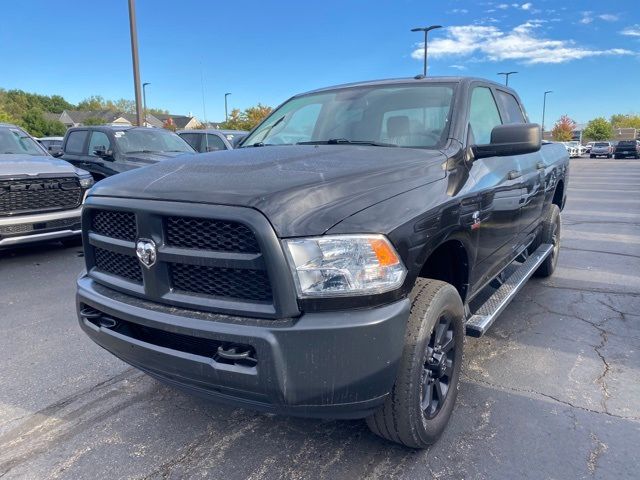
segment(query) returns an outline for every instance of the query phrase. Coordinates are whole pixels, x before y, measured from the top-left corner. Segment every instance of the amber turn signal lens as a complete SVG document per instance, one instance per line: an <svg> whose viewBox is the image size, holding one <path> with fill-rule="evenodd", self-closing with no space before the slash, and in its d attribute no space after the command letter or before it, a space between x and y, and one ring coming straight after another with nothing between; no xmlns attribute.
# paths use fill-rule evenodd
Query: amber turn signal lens
<svg viewBox="0 0 640 480"><path fill-rule="evenodd" d="M399 263L399 259L396 254L387 242L382 239L373 238L369 240L370 245L376 256L379 262L380 266L390 266L395 265Z"/></svg>

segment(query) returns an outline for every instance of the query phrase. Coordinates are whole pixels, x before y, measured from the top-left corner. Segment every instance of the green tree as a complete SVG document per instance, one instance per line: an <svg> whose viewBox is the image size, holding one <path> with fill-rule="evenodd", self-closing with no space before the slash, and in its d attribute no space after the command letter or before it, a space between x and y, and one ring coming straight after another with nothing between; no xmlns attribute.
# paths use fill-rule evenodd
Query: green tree
<svg viewBox="0 0 640 480"><path fill-rule="evenodd" d="M583 136L591 140L599 141L611 139L613 136L613 130L612 126L606 119L602 117L598 117L588 122L587 126L583 132Z"/></svg>
<svg viewBox="0 0 640 480"><path fill-rule="evenodd" d="M16 123L16 120L4 110L4 109L1 103L0 106L0 123Z"/></svg>
<svg viewBox="0 0 640 480"><path fill-rule="evenodd" d="M79 102L77 106L77 110L101 110L105 109L105 101L103 97L98 95L93 95Z"/></svg>
<svg viewBox="0 0 640 480"><path fill-rule="evenodd" d="M567 115L564 115L556 122L552 131L552 138L557 141L571 141L573 137L573 132L576 126L575 122Z"/></svg>
<svg viewBox="0 0 640 480"><path fill-rule="evenodd" d="M88 126L93 125L102 125L105 123L104 120L97 117L87 117L83 122L83 124Z"/></svg>
<svg viewBox="0 0 640 480"><path fill-rule="evenodd" d="M248 108L243 111L234 108L229 115L227 120L220 125L223 129L246 130L250 130L263 120L265 117L271 113L272 109L273 108L260 104Z"/></svg>
<svg viewBox="0 0 640 480"><path fill-rule="evenodd" d="M610 121L613 128L633 128L640 129L640 115L636 114L613 114Z"/></svg>
<svg viewBox="0 0 640 480"><path fill-rule="evenodd" d="M153 115L158 115L156 114L163 115L168 115L169 113L169 111L165 109L155 108L147 108L147 113Z"/></svg>
<svg viewBox="0 0 640 480"><path fill-rule="evenodd" d="M67 128L61 122L48 120L46 119L41 111L37 109L29 110L18 123L34 137L53 136L63 136Z"/></svg>

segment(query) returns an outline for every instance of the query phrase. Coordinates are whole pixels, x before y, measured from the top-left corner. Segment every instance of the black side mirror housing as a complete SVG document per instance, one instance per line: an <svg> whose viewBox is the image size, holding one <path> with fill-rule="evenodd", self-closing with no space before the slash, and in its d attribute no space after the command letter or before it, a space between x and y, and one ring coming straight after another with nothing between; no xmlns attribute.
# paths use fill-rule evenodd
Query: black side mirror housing
<svg viewBox="0 0 640 480"><path fill-rule="evenodd" d="M111 150L107 150L106 147L102 146L98 146L94 149L93 153L97 156L102 158L106 160L113 160L113 151Z"/></svg>
<svg viewBox="0 0 640 480"><path fill-rule="evenodd" d="M475 159L497 156L503 156L518 155L537 152L541 147L541 130L539 124L528 123L526 124L507 124L494 127L491 133L491 143L486 145L476 145L472 146L473 155Z"/></svg>
<svg viewBox="0 0 640 480"><path fill-rule="evenodd" d="M53 157L58 158L62 156L64 152L62 150L58 150L51 153L51 154Z"/></svg>

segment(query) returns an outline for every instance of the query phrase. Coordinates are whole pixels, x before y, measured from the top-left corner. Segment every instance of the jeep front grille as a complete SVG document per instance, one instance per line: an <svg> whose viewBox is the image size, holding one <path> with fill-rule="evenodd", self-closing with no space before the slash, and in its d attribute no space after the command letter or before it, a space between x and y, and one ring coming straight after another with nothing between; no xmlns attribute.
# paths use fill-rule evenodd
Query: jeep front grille
<svg viewBox="0 0 640 480"><path fill-rule="evenodd" d="M8 215L27 214L58 210L77 208L82 203L82 190L76 177L64 177L58 178L11 180L0 180L0 215Z"/></svg>

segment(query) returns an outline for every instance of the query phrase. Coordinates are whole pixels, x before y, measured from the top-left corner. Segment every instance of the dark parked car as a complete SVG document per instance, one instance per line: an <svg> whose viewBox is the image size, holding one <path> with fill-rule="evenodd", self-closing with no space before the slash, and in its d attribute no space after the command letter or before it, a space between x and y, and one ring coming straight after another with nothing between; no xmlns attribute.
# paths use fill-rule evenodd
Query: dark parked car
<svg viewBox="0 0 640 480"><path fill-rule="evenodd" d="M640 158L640 141L636 140L623 140L619 141L615 148L614 155L616 159L631 157L636 159Z"/></svg>
<svg viewBox="0 0 640 480"><path fill-rule="evenodd" d="M52 155L55 155L62 151L63 137L43 137L41 138L35 138L39 143L44 146L47 151Z"/></svg>
<svg viewBox="0 0 640 480"><path fill-rule="evenodd" d="M61 157L76 166L90 172L97 181L109 176L186 154L196 153L191 146L174 133L164 129L141 127L86 126L82 127L70 128L65 135Z"/></svg>
<svg viewBox="0 0 640 480"><path fill-rule="evenodd" d="M66 162L50 156L36 140L19 127L10 124L0 123L0 248L14 246L39 241L60 239L65 243L77 244L80 240L81 205L86 191L92 186L94 180L88 172L78 169Z"/></svg>
<svg viewBox="0 0 640 480"><path fill-rule="evenodd" d="M366 418L371 429L384 438L420 449L434 442L443 431L454 408L459 383L465 334L481 336L532 275L547 277L555 271L560 247L560 212L565 203L569 160L563 145L542 143L539 125L529 123L516 93L507 87L478 78L417 78L353 84L323 89L293 97L274 111L234 150L172 160L99 182L90 192L82 218L87 272L78 279L77 310L81 328L98 344L134 366L175 387L222 402L286 414L317 417Z"/></svg>
<svg viewBox="0 0 640 480"><path fill-rule="evenodd" d="M181 130L176 133L186 141L198 152L207 152L233 149L249 132L233 130L201 129L199 130Z"/></svg>

